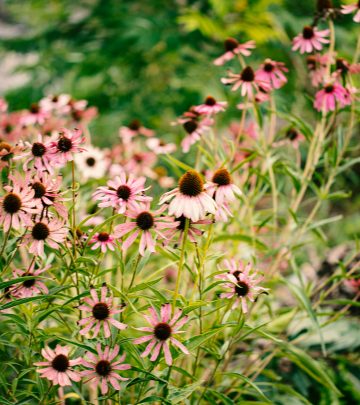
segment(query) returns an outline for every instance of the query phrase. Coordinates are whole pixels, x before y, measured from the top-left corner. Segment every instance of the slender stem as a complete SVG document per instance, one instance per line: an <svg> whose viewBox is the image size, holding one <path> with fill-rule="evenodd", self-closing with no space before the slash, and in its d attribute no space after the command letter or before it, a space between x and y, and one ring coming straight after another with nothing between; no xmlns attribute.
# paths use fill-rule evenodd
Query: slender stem
<svg viewBox="0 0 360 405"><path fill-rule="evenodd" d="M128 291L130 290L132 286L135 279L135 277L138 265L141 258L141 256L139 252L138 254L133 271L132 276L128 289Z"/></svg>
<svg viewBox="0 0 360 405"><path fill-rule="evenodd" d="M0 257L2 257L4 251L8 240L11 228L11 223L10 221L10 226L8 231L6 232L3 245L0 253Z"/></svg>

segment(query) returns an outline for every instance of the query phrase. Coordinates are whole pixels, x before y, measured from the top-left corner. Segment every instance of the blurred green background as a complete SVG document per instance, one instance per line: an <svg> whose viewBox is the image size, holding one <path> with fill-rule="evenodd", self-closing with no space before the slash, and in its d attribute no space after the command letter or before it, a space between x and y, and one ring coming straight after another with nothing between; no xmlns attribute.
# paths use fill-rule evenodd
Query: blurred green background
<svg viewBox="0 0 360 405"><path fill-rule="evenodd" d="M105 147L115 138L119 127L137 118L164 136L171 131L170 122L190 106L201 102L204 97L210 94L223 100L229 100L234 107L238 99L220 84L220 77L224 75L227 67L237 67L235 62L225 67L214 67L212 61L223 52L223 40L230 35L242 42L251 39L257 40L258 47L250 60L256 67L266 56L284 62L291 70L289 83L278 95L280 107L284 109L303 110L304 99L297 95L306 91L303 58L291 52L291 38L312 21L316 7L316 0L201 0L197 1L183 0L77 0L2 0L0 4L1 70L3 80L0 88L9 101L11 110L26 108L45 94L66 92L79 99L84 98L99 109L100 115L92 125L92 131L97 143ZM357 33L350 16L341 16L337 30L338 41L347 38L341 51L345 57L351 55ZM224 124L235 118L239 111L231 108L222 118ZM295 89L295 74L304 77L304 89L299 83Z"/></svg>

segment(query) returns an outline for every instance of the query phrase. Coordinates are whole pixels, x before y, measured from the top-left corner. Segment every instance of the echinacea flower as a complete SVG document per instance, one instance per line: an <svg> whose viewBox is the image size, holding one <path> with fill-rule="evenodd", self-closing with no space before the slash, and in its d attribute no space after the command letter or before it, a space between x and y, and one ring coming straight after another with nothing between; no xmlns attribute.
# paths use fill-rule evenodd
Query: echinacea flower
<svg viewBox="0 0 360 405"><path fill-rule="evenodd" d="M164 142L160 139L153 137L154 138L149 138L146 142L146 144L150 150L151 149L154 153L159 154L170 154L176 151L176 145L173 143L166 143Z"/></svg>
<svg viewBox="0 0 360 405"><path fill-rule="evenodd" d="M315 27L309 26L305 26L302 32L293 39L293 44L292 51L300 50L300 54L307 53L311 53L314 49L319 51L323 48L323 44L327 44L331 41L327 38L331 32L328 29L320 31Z"/></svg>
<svg viewBox="0 0 360 405"><path fill-rule="evenodd" d="M20 159L24 158L26 159L23 165L23 170L27 171L31 163L32 167L39 171L48 171L49 173L53 173L54 156L51 152L50 144L43 141L41 134L38 134L37 141L32 143L27 141L23 144L24 151L15 159Z"/></svg>
<svg viewBox="0 0 360 405"><path fill-rule="evenodd" d="M83 153L75 155L74 159L76 164L77 171L82 179L87 180L91 178L98 179L103 177L106 173L109 166L109 161L106 157L104 152L98 148L88 145L86 146L86 151L83 151Z"/></svg>
<svg viewBox="0 0 360 405"><path fill-rule="evenodd" d="M254 71L250 66L246 66L239 75L231 72L228 73L228 78L222 78L221 82L226 85L232 85L232 91L237 91L235 90L241 89L241 96L248 96L251 100L254 95L254 91L259 91L259 87L260 85L265 89L270 86L266 82L260 81L257 78Z"/></svg>
<svg viewBox="0 0 360 405"><path fill-rule="evenodd" d="M127 378L123 377L116 373L119 371L129 370L132 366L129 364L123 363L125 359L126 355L125 353L117 359L116 359L119 353L119 346L115 345L112 349L108 346L105 347L104 351L101 350L101 344L97 343L96 347L98 354L97 356L91 352L87 352L84 359L81 360L81 364L89 370L80 371L81 377L86 377L86 381L94 381L96 385L100 385L102 395L105 395L108 391L108 385L111 384L115 390L120 391L120 386L118 380L123 381L129 380Z"/></svg>
<svg viewBox="0 0 360 405"><path fill-rule="evenodd" d="M208 116L224 111L228 103L224 101L217 101L214 97L210 96L208 96L204 101L204 103L200 105L194 107L194 111L195 111L200 114L205 115L210 115Z"/></svg>
<svg viewBox="0 0 360 405"><path fill-rule="evenodd" d="M138 135L142 135L146 137L150 137L154 135L154 131L144 127L138 119L135 119L130 122L128 126L124 126L120 128L119 133L120 138L122 139L124 143L129 143L132 139Z"/></svg>
<svg viewBox="0 0 360 405"><path fill-rule="evenodd" d="M318 87L324 80L326 76L327 68L328 64L333 62L333 58L328 54L330 53L320 54L317 53L313 55L309 55L306 59L307 66L311 80L312 86Z"/></svg>
<svg viewBox="0 0 360 405"><path fill-rule="evenodd" d="M30 229L30 233L26 234L23 239L23 244L30 244L29 252L35 255L44 256L44 248L45 244L49 245L52 249L58 249L60 243L63 243L66 238L68 231L63 221L59 219L53 218L47 218L45 217L40 220L32 225Z"/></svg>
<svg viewBox="0 0 360 405"><path fill-rule="evenodd" d="M336 82L330 83L324 86L324 88L318 91L315 96L314 106L318 111L322 111L326 112L335 110L337 106L341 108L345 107L347 105L351 104L351 99L349 90L344 87L340 84Z"/></svg>
<svg viewBox="0 0 360 405"><path fill-rule="evenodd" d="M298 148L300 143L306 140L305 136L296 129L294 127L290 127L286 132L285 136L287 141L288 140L291 143L294 148Z"/></svg>
<svg viewBox="0 0 360 405"><path fill-rule="evenodd" d="M71 100L71 96L67 94L60 94L58 95L50 95L40 100L39 104L42 110L48 112L54 113L58 115L63 115L69 113L70 109L69 101Z"/></svg>
<svg viewBox="0 0 360 405"><path fill-rule="evenodd" d="M145 187L146 178L144 177L135 178L133 174L131 173L127 176L125 172L121 170L114 180L107 181L107 187L103 186L97 188L96 192L92 195L95 200L100 200L99 207L112 207L116 209L119 214L123 214L128 209L137 209L140 203L150 202L152 198L143 194L148 188Z"/></svg>
<svg viewBox="0 0 360 405"><path fill-rule="evenodd" d="M71 359L69 357L70 348L67 346L63 346L57 345L54 350L50 349L49 347L45 347L41 352L43 356L47 361L33 363L37 366L46 367L35 370L40 374L42 378L46 378L51 381L54 385L67 386L71 386L71 381L80 382L80 374L72 368L81 363L81 358Z"/></svg>
<svg viewBox="0 0 360 405"><path fill-rule="evenodd" d="M237 55L250 56L251 54L251 50L255 48L255 41L248 41L242 44L241 44L234 38L229 37L224 42L224 47L226 52L215 60L214 63L216 66L220 66L224 64L232 59Z"/></svg>
<svg viewBox="0 0 360 405"><path fill-rule="evenodd" d="M149 341L145 350L141 355L141 357L145 357L152 353L149 361L155 361L159 356L161 349L163 349L166 365L171 366L173 362L169 346L170 346L170 342L185 354L189 354L189 352L185 346L172 335L184 332L179 330L188 320L187 315L181 318L182 312L181 308L176 310L172 318L171 317L171 305L167 303L161 306L160 317L153 307L149 307L150 316L144 316L147 321L150 325L150 327L142 327L136 329L151 333L149 334L138 338L133 341L134 344L141 344Z"/></svg>
<svg viewBox="0 0 360 405"><path fill-rule="evenodd" d="M59 134L59 136L56 141L50 142L50 148L54 158L54 163L56 166L63 167L69 161L74 161L74 154L82 152L86 149L80 146L81 144L85 142L85 137L82 136L82 131L78 129L75 129L72 131L64 128Z"/></svg>
<svg viewBox="0 0 360 405"><path fill-rule="evenodd" d="M224 168L220 168L214 172L211 181L210 185L206 191L213 197L217 204L221 206L223 204L228 202L232 202L236 200L236 195L242 195L242 193L238 186L233 183L231 175L228 170Z"/></svg>
<svg viewBox="0 0 360 405"><path fill-rule="evenodd" d="M353 16L353 21L360 23L360 1L357 1L357 3L349 5L342 5L341 8L342 8L341 13L344 14L348 14L355 13L354 18Z"/></svg>
<svg viewBox="0 0 360 405"><path fill-rule="evenodd" d="M17 145L14 146L6 142L2 141L0 141L0 170L5 167L8 167L11 159L16 158L16 156L18 156L21 151L21 147Z"/></svg>
<svg viewBox="0 0 360 405"><path fill-rule="evenodd" d="M48 294L48 289L44 283L44 282L37 278L26 280L19 284L14 285L9 289L12 295L18 298L26 298L34 296L40 294ZM14 269L13 273L14 279L21 277L33 276L35 277L39 275L48 270L52 266L48 265L42 268L35 269L35 264L34 260L32 264L28 270Z"/></svg>
<svg viewBox="0 0 360 405"><path fill-rule="evenodd" d="M135 241L140 234L139 252L142 256L145 254L145 250L149 250L151 252L155 252L155 247L157 235L164 239L165 237L161 230L178 227L178 222L174 222L174 218L166 216L162 216L162 214L167 207L163 207L156 211L150 212L149 208L149 204L148 204L133 210L129 209L126 213L127 217L134 220L132 221L117 225L114 230L114 235L116 238L120 238L129 233L131 233L122 244L122 248L125 252Z"/></svg>
<svg viewBox="0 0 360 405"><path fill-rule="evenodd" d="M14 177L9 176L9 178L13 180L13 186L4 186L5 191L7 191L7 194L0 198L0 205L2 209L0 211L0 223L3 224L4 230L6 232L12 227L15 229L19 229L20 225L25 226L32 226L31 215L39 213L41 209L38 202L34 199L35 193L33 189L24 185L21 181Z"/></svg>
<svg viewBox="0 0 360 405"><path fill-rule="evenodd" d="M98 296L94 287L90 287L90 292L91 298L87 297L83 299L84 303L78 307L80 310L91 313L90 316L82 319L78 322L83 328L78 332L82 335L89 333L92 328L94 328L92 338L98 337L101 327L103 327L105 339L106 338L110 337L111 333L110 328L111 325L121 330L125 329L127 325L118 321L113 318L114 315L122 312L125 308L117 309L113 305L113 300L112 296L107 297L108 289L105 283L101 286L100 296Z"/></svg>
<svg viewBox="0 0 360 405"><path fill-rule="evenodd" d="M45 124L44 123L46 118L49 116L48 112L44 111L38 103L32 103L29 110L24 112L22 116L20 121L21 125L25 125L25 126L38 124L39 125Z"/></svg>
<svg viewBox="0 0 360 405"><path fill-rule="evenodd" d="M170 201L168 210L170 215L175 215L176 218L183 216L190 219L195 222L204 218L207 213L215 214L218 207L216 203L209 195L206 190L209 185L204 183L199 173L194 170L191 170L187 172L180 178L178 187L169 192L165 193L160 199L160 204L168 203Z"/></svg>
<svg viewBox="0 0 360 405"><path fill-rule="evenodd" d="M359 74L360 72L360 64L356 63L352 64L343 58L337 58L336 61L336 70L345 77L348 73L353 74Z"/></svg>
<svg viewBox="0 0 360 405"><path fill-rule="evenodd" d="M247 313L248 309L247 300L254 302L255 296L268 290L257 285L263 280L263 277L257 278L257 272L255 271L251 275L252 267L250 263L245 266L241 261L237 264L234 260L228 261L228 260L223 263L227 267L228 273L215 276L215 278L220 279L225 281L224 287L230 289L227 292L221 293L220 298L226 298L231 299L235 297L235 301L232 307L232 309L236 308L241 302L243 313Z"/></svg>
<svg viewBox="0 0 360 405"><path fill-rule="evenodd" d="M200 121L196 119L192 118L186 118L184 119L180 119L179 122L182 123L183 127L187 134L187 136L182 140L181 145L183 152L185 153L189 152L191 146L201 139L202 134L208 131L213 123L213 120L209 118L205 118Z"/></svg>
<svg viewBox="0 0 360 405"><path fill-rule="evenodd" d="M106 232L101 232L95 234L89 242L93 244L90 250L94 250L99 248L100 246L102 254L103 253L105 253L107 249L114 251L116 245L114 236Z"/></svg>
<svg viewBox="0 0 360 405"><path fill-rule="evenodd" d="M277 62L270 59L266 59L265 61L256 72L255 75L258 81L268 84L271 88L278 89L282 87L287 82L287 78L285 76L283 72L287 72L288 70L282 62Z"/></svg>

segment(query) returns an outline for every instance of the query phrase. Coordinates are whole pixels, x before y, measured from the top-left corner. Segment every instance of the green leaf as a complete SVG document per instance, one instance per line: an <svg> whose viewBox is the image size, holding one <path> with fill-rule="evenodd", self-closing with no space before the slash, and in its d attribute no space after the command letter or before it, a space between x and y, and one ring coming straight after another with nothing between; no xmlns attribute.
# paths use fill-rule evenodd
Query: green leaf
<svg viewBox="0 0 360 405"><path fill-rule="evenodd" d="M234 240L243 242L255 247L259 250L267 250L267 246L262 242L255 238L246 235L240 234L233 234L235 235L227 234L220 234L214 238L214 243L222 241L230 240Z"/></svg>
<svg viewBox="0 0 360 405"><path fill-rule="evenodd" d="M234 372L226 372L228 373L223 373L223 375L231 376L234 377L239 378L247 384L251 386L259 395L262 400L266 401L266 403L271 403L271 402L260 389L257 385L248 378L241 374L242 373Z"/></svg>

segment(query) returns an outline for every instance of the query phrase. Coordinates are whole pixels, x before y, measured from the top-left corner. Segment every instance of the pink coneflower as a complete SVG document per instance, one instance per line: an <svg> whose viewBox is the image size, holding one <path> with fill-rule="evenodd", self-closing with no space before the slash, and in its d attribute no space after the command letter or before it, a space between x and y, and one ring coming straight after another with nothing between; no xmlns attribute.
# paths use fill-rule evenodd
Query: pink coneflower
<svg viewBox="0 0 360 405"><path fill-rule="evenodd" d="M146 137L151 137L154 135L154 131L144 127L139 120L135 119L133 120L132 120L128 126L124 126L120 128L119 133L120 138L122 139L124 143L129 143L134 137L138 135L142 135Z"/></svg>
<svg viewBox="0 0 360 405"><path fill-rule="evenodd" d="M155 361L159 355L162 348L164 352L165 360L167 365L171 366L173 362L169 346L170 342L185 354L189 354L189 352L185 346L179 341L173 337L174 334L183 333L184 331L179 330L188 320L188 316L181 317L182 313L182 309L177 309L173 317L171 319L171 306L169 303L162 305L160 317L153 307L149 307L150 316L144 316L151 327L136 328L139 330L151 333L149 334L138 338L133 341L134 344L141 344L145 342L149 342L145 350L141 355L141 357L146 357L152 352L150 360Z"/></svg>
<svg viewBox="0 0 360 405"><path fill-rule="evenodd" d="M123 354L117 361L114 361L119 352L119 346L116 344L112 350L109 346L106 346L103 352L102 352L100 343L97 343L96 348L99 356L97 356L90 352L86 352L85 358L81 360L81 364L89 369L80 372L81 376L87 378L86 382L93 381L100 386L102 395L105 395L108 391L108 384L111 384L115 390L120 391L120 386L118 380L125 381L129 379L118 375L116 371L122 371L131 369L131 365L123 363L127 354Z"/></svg>
<svg viewBox="0 0 360 405"><path fill-rule="evenodd" d="M45 217L39 221L34 224L30 229L30 233L25 235L23 239L23 244L27 244L30 243L29 252L35 255L43 256L45 243L54 249L59 249L59 244L63 242L66 238L68 230L65 226L64 222L58 219L52 218L50 219Z"/></svg>
<svg viewBox="0 0 360 405"><path fill-rule="evenodd" d="M282 87L287 81L287 79L283 73L284 72L288 72L288 70L282 62L277 62L270 59L266 59L265 61L256 72L255 76L259 82L263 82L267 84L274 89L278 89Z"/></svg>
<svg viewBox="0 0 360 405"><path fill-rule="evenodd" d="M13 186L4 186L5 191L7 191L7 194L0 198L0 205L2 208L0 211L0 223L3 224L5 232L9 230L11 225L14 229L19 229L20 225L25 226L32 226L31 215L39 213L41 208L38 202L34 198L34 190L26 186L16 178L9 176L9 178L13 180Z"/></svg>
<svg viewBox="0 0 360 405"><path fill-rule="evenodd" d="M309 55L306 59L307 66L311 80L312 86L318 87L323 81L326 76L328 64L334 62L332 57L330 61L330 55L327 53L323 55L319 54Z"/></svg>
<svg viewBox="0 0 360 405"><path fill-rule="evenodd" d="M360 72L360 64L358 63L352 64L348 62L348 61L342 58L337 58L336 61L336 70L345 77L348 73L353 74L359 74Z"/></svg>
<svg viewBox="0 0 360 405"><path fill-rule="evenodd" d="M0 112L3 113L7 112L8 108L8 104L4 98L0 97Z"/></svg>
<svg viewBox="0 0 360 405"><path fill-rule="evenodd" d="M228 273L215 276L217 278L226 281L224 287L230 290L221 294L219 298L226 298L231 299L235 296L235 301L232 307L232 309L236 308L241 302L242 309L245 314L248 310L247 300L254 302L256 293L256 295L268 290L264 288L256 285L263 280L263 277L256 279L258 273L256 271L250 275L252 268L251 264L249 262L246 266L241 262L237 263L233 260L229 261L224 261L224 265L228 268L229 272Z"/></svg>
<svg viewBox="0 0 360 405"><path fill-rule="evenodd" d="M267 88L269 86L265 82L261 82L257 79L253 70L250 66L246 66L240 74L235 74L231 72L228 73L229 78L222 78L221 82L226 85L232 85L232 91L237 91L240 87L241 91L241 95L244 96L248 95L252 99L254 95L254 91L258 92L260 84L263 88Z"/></svg>
<svg viewBox="0 0 360 405"><path fill-rule="evenodd" d="M21 125L25 125L25 126L38 124L41 125L45 122L46 118L49 116L48 112L44 111L38 103L32 103L29 110L24 112L22 116L20 121Z"/></svg>
<svg viewBox="0 0 360 405"><path fill-rule="evenodd" d="M33 279L25 280L21 284L17 284L11 287L10 291L12 295L18 298L26 298L41 294L48 294L48 289L44 283L37 278ZM35 270L35 263L34 261L28 270L14 269L13 274L15 279L20 277L31 276L37 276L48 270L52 266L48 265L43 268L39 268Z"/></svg>
<svg viewBox="0 0 360 405"><path fill-rule="evenodd" d="M169 204L169 215L175 215L177 218L182 216L182 215L196 222L204 218L207 213L215 214L218 207L216 203L209 195L206 191L209 185L204 183L199 173L194 170L191 170L187 172L180 178L178 187L169 192L165 193L160 199L160 204L168 203L171 199L172 200Z"/></svg>
<svg viewBox="0 0 360 405"><path fill-rule="evenodd" d="M71 386L71 381L80 382L80 376L78 372L73 370L73 366L81 364L82 359L78 358L71 360L68 356L70 349L68 346L63 346L57 345L55 349L53 350L46 346L41 352L43 356L47 361L33 363L37 366L44 367L46 368L37 369L36 371L41 374L41 378L46 378L51 381L54 385L67 386Z"/></svg>
<svg viewBox="0 0 360 405"><path fill-rule="evenodd" d="M168 143L168 144L159 139L154 137L154 138L147 139L146 144L150 150L151 149L154 153L159 154L170 154L176 151L176 145L173 143Z"/></svg>
<svg viewBox="0 0 360 405"><path fill-rule="evenodd" d="M23 170L27 171L31 163L34 168L39 171L48 171L49 173L53 173L54 156L51 152L49 143L45 143L42 138L41 134L38 134L37 142L30 143L26 141L24 144L24 152L17 157L19 159L25 158L26 159L23 165Z"/></svg>
<svg viewBox="0 0 360 405"><path fill-rule="evenodd" d="M347 105L351 104L351 99L349 90L345 88L340 84L336 82L330 83L324 86L324 88L317 92L315 96L314 106L318 111L322 111L326 112L335 110L337 106L341 108L345 107Z"/></svg>
<svg viewBox="0 0 360 405"><path fill-rule="evenodd" d="M93 245L92 244L91 250L95 250L96 249L101 248L101 252L105 253L107 249L114 251L116 246L115 240L114 236L106 232L101 232L95 234L90 241Z"/></svg>
<svg viewBox="0 0 360 405"><path fill-rule="evenodd" d="M202 134L208 131L213 123L213 120L209 118L206 118L200 121L195 119L186 119L188 118L179 120L180 123L182 123L183 127L187 134L187 136L182 140L181 145L183 152L185 153L189 152L191 146L201 139Z"/></svg>
<svg viewBox="0 0 360 405"><path fill-rule="evenodd" d="M42 110L46 112L49 112L54 113L58 115L63 115L69 113L71 108L69 104L69 102L71 99L70 95L66 94L61 94L59 95L50 95L40 100L39 104Z"/></svg>
<svg viewBox="0 0 360 405"><path fill-rule="evenodd" d="M123 168L126 172L131 173L137 176L144 176L150 177L151 173L151 167L157 162L158 158L155 153L151 151L145 152L140 151L136 151L131 154L130 158L124 163Z"/></svg>
<svg viewBox="0 0 360 405"><path fill-rule="evenodd" d="M109 159L106 157L104 152L98 148L94 147L88 144L86 147L87 150L80 154L75 155L74 159L77 167L77 171L81 177L85 180L92 178L98 179L104 177L109 167L110 163Z"/></svg>
<svg viewBox="0 0 360 405"><path fill-rule="evenodd" d="M291 143L294 148L299 148L300 143L306 140L306 138L302 133L295 129L295 128L292 127L287 130L285 136L287 141L291 142Z"/></svg>
<svg viewBox="0 0 360 405"><path fill-rule="evenodd" d="M344 14L350 14L355 12L355 16L353 18L354 21L358 23L360 23L360 1L357 2L357 3L350 5L344 5L340 6L342 7L341 13Z"/></svg>
<svg viewBox="0 0 360 405"><path fill-rule="evenodd" d="M131 232L131 235L122 243L122 249L125 251L131 246L139 235L140 235L139 253L143 256L146 249L151 252L155 252L156 237L159 236L165 240L165 236L160 232L165 229L178 227L178 222L174 222L174 218L166 216L162 216L162 214L167 207L163 207L157 211L151 212L149 210L149 204L139 207L135 210L129 210L125 213L128 218L133 219L133 221L117 225L114 231L114 235L116 238L120 238ZM154 239L152 233L156 234Z"/></svg>
<svg viewBox="0 0 360 405"><path fill-rule="evenodd" d="M6 142L2 141L0 141L0 170L5 167L8 167L11 159L16 158L21 152L21 147L17 145L14 146Z"/></svg>
<svg viewBox="0 0 360 405"><path fill-rule="evenodd" d="M135 178L131 172L128 176L122 169L117 177L113 180L107 181L107 187L103 186L99 187L93 195L94 200L100 200L99 207L112 207L116 209L119 214L123 214L128 209L136 209L139 207L139 203L144 203L152 201L152 197L146 196L145 197L144 192L149 189L145 187L146 178L144 177Z"/></svg>
<svg viewBox="0 0 360 405"><path fill-rule="evenodd" d="M224 43L224 45L226 52L221 56L214 61L214 65L220 66L224 64L234 58L238 54L245 56L251 56L251 50L255 48L255 41L250 41L240 44L236 39L232 38L227 38Z"/></svg>
<svg viewBox="0 0 360 405"><path fill-rule="evenodd" d="M85 142L85 137L82 136L82 131L75 129L72 131L64 128L59 134L58 140L50 142L50 146L54 159L55 165L61 167L65 165L68 161L72 161L74 158L74 154L79 153L86 150L79 145Z"/></svg>
<svg viewBox="0 0 360 405"><path fill-rule="evenodd" d="M330 42L328 38L330 31L328 29L320 31L315 27L309 26L305 26L300 34L293 39L293 44L292 51L300 50L300 54L307 53L311 53L314 49L319 51L323 48L323 44L326 44Z"/></svg>
<svg viewBox="0 0 360 405"><path fill-rule="evenodd" d="M220 168L214 172L211 181L210 185L207 190L207 191L214 199L219 206L223 205L223 204L228 202L232 202L236 200L236 195L240 196L242 193L240 189L232 182L232 178L228 170L224 168Z"/></svg>
<svg viewBox="0 0 360 405"><path fill-rule="evenodd" d="M122 312L125 308L117 309L113 305L113 301L112 296L107 297L108 289L105 283L101 287L100 299L94 287L90 287L91 298L87 297L82 300L86 303L79 306L79 309L83 311L90 312L91 316L84 318L79 321L78 324L85 327L78 332L82 335L86 335L94 327L92 339L98 336L101 327L103 327L105 339L111 336L110 326L112 325L118 329L123 330L128 326L118 321L113 318L114 315Z"/></svg>
<svg viewBox="0 0 360 405"><path fill-rule="evenodd" d="M214 97L210 96L208 96L204 101L204 103L200 105L194 107L194 111L195 111L200 114L205 115L211 115L216 114L220 112L225 111L226 108L228 103L224 101L218 102Z"/></svg>

